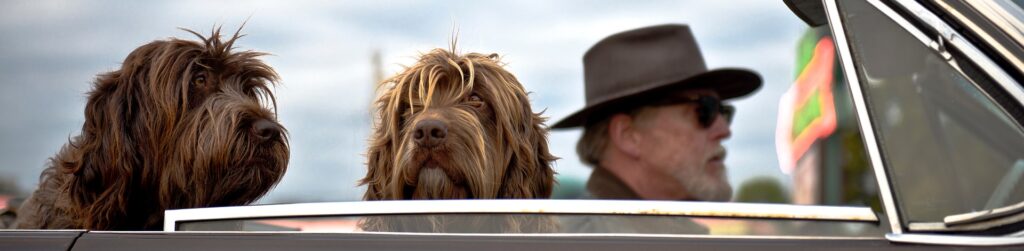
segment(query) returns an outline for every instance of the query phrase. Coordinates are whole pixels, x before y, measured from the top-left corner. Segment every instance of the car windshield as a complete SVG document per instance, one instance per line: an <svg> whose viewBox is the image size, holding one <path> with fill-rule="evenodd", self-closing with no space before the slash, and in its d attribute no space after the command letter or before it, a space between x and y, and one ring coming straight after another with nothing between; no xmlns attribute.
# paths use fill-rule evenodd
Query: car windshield
<svg viewBox="0 0 1024 251"><path fill-rule="evenodd" d="M990 79L977 71L967 58L943 45L941 39L930 48L918 38L869 4L861 1L839 1L860 81L867 95L867 105L877 132L886 167L890 174L905 223L943 222L945 216L1012 206L1024 200L1024 184L1020 181L1024 175L1024 135L1019 124L997 103L996 99L982 91L984 86L993 86ZM997 90L989 89L989 93L1001 94Z"/></svg>

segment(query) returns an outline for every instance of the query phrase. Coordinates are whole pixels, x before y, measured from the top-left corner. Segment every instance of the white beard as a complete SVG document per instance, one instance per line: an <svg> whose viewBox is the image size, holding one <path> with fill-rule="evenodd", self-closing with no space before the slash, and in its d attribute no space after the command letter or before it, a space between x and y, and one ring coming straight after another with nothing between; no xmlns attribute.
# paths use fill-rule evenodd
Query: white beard
<svg viewBox="0 0 1024 251"><path fill-rule="evenodd" d="M680 180L687 191L692 198L702 201L710 201L725 202L731 200L732 194L732 188L725 176L725 170L723 169L720 175L714 176L709 174L703 170L689 169L690 171L676 178Z"/></svg>

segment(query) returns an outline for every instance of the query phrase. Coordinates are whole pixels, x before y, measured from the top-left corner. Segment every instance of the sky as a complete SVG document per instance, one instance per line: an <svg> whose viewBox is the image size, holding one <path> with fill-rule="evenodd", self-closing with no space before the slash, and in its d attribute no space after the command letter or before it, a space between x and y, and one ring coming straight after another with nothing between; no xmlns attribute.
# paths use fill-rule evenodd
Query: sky
<svg viewBox="0 0 1024 251"><path fill-rule="evenodd" d="M735 185L756 176L771 176L791 188L791 178L779 170L774 138L778 100L792 82L797 42L807 27L779 0L689 1L237 1L73 1L27 0L0 1L0 180L14 180L23 192L33 191L46 160L81 129L86 95L96 74L118 69L123 59L139 45L171 37L194 39L181 27L207 34L214 26L233 31L245 22L237 48L272 53L262 59L281 75L281 85L275 89L280 122L288 129L292 156L284 179L259 203L309 202L359 200L365 190L356 183L366 172L364 152L371 129L370 113L374 82L372 54L380 52L384 75L393 75L414 62L417 55L435 48L447 48L455 30L460 52L497 53L529 92L533 111L543 111L551 124L584 106L582 54L598 40L620 31L666 23L690 24L710 68L739 67L760 72L765 84L756 94L734 101L738 111L732 126L732 136L724 145L730 150L726 162L729 180ZM561 180L585 180L591 170L579 162L574 149L580 130L560 130L549 133L551 153L561 158L554 164Z"/></svg>

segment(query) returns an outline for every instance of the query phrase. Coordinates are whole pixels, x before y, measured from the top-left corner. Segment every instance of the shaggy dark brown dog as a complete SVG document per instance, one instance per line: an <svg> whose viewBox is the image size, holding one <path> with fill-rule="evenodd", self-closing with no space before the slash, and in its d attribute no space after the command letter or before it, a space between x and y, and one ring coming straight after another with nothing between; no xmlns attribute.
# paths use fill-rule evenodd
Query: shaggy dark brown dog
<svg viewBox="0 0 1024 251"><path fill-rule="evenodd" d="M539 113L533 113L525 90L515 77L504 69L496 54L488 55L473 53L462 55L454 54L454 45L451 50L436 49L422 56L416 64L384 82L382 93L377 101L377 119L368 152L368 173L361 183L367 185L365 200L444 199L549 198L552 191L554 174L550 163L556 159L548 151L544 121Z"/></svg>
<svg viewBox="0 0 1024 251"><path fill-rule="evenodd" d="M276 102L270 88L279 79L274 70L256 58L266 54L252 51L232 52L234 42L241 36L237 33L226 41L221 41L219 27L207 38L190 30L201 42L173 39L152 42L136 49L126 58L119 70L98 75L85 107L85 121L81 134L73 138L49 161L49 165L42 173L40 186L21 207L15 227L20 228L119 230L160 230L165 209L242 205L255 201L277 183L286 170L289 152L285 131L275 118Z"/></svg>

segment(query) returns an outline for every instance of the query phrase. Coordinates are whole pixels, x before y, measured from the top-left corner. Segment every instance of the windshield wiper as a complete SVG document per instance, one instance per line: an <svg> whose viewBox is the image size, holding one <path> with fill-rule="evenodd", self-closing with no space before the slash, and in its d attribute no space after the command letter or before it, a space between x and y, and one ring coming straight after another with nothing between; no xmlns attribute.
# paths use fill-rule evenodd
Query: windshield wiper
<svg viewBox="0 0 1024 251"><path fill-rule="evenodd" d="M1017 215L1024 217L1024 201L1016 204L1008 206L992 209L973 212L961 214L951 215L944 217L943 222L947 225L958 225L978 223L982 223L986 221L990 221Z"/></svg>
<svg viewBox="0 0 1024 251"><path fill-rule="evenodd" d="M985 210L960 214L951 215L944 217L943 222L947 225L957 225L977 223L994 219L1003 218L1009 215L1019 214L1024 211L1024 201L1009 206L997 207L1005 204L1011 193L1024 175L1024 160L1018 159L999 183L987 202L984 208L992 208Z"/></svg>
<svg viewBox="0 0 1024 251"><path fill-rule="evenodd" d="M984 210L966 213L950 215L944 217L942 222L912 223L908 226L911 230L932 231L968 231L983 230L1024 221L1024 201L1011 205L996 208L997 206L1005 204L1021 179L1024 175L1024 159L1018 159L999 183L987 202L984 208L992 208Z"/></svg>
<svg viewBox="0 0 1024 251"><path fill-rule="evenodd" d="M909 230L920 231L953 232L968 231L981 231L1018 223L1024 222L1024 201L1013 205L999 208L946 216L942 222L913 222L908 225Z"/></svg>

